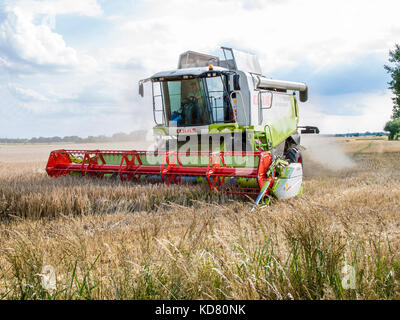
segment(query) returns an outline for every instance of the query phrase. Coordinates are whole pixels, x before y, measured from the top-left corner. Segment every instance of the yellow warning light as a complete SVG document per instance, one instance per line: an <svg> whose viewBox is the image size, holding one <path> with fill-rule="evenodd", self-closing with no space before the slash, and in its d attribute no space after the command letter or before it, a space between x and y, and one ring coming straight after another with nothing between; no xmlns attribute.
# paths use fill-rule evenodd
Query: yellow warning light
<svg viewBox="0 0 400 320"><path fill-rule="evenodd" d="M211 63L209 66L209 70L213 70L213 65Z"/></svg>

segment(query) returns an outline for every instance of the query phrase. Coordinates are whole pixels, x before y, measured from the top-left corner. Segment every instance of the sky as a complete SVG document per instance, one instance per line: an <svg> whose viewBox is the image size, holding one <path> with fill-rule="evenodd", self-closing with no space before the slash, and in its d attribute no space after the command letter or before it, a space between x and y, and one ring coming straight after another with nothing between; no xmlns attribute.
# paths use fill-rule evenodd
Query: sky
<svg viewBox="0 0 400 320"><path fill-rule="evenodd" d="M140 129L149 129L154 125L150 97L143 99L138 95L138 81L160 71L176 68L179 55L188 50L213 53L222 45L257 54L264 75L276 79L306 82L309 88L309 101L300 105L300 125L317 125L323 133L335 133L381 131L391 115L392 103L387 83L390 79L383 66L388 60L388 53L400 39L400 1L316 0L165 0L0 0L0 137L22 138L78 135L84 137L91 135L111 135L117 132L129 132Z"/></svg>

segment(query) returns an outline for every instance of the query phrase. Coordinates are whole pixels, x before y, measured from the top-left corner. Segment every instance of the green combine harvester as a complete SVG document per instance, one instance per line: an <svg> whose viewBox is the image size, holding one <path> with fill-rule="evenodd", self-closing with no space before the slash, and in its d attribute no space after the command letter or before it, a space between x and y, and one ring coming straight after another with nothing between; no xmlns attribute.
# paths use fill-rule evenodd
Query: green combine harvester
<svg viewBox="0 0 400 320"><path fill-rule="evenodd" d="M221 57L189 51L180 55L178 69L157 73L150 77L139 82L139 93L143 98L145 86L151 88L154 120L156 124L153 130L157 142L154 151L122 150L58 150L51 152L46 169L49 175L55 177L66 175L72 175L94 177L118 177L124 181L135 181L162 182L166 184L195 183L207 183L212 191L249 195L256 196L256 204L263 199L268 200L270 196L280 199L296 196L302 192L303 159L299 149L300 139L299 128L302 133L319 133L318 127L298 127L299 117L299 109L296 94L301 102L307 101L308 87L303 83L275 80L263 77L257 56L230 48L222 47Z"/></svg>

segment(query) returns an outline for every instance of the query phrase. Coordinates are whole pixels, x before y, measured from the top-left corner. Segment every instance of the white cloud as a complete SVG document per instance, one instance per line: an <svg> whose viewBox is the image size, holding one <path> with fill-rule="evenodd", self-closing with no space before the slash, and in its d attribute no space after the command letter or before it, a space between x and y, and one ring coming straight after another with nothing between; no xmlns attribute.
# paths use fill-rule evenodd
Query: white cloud
<svg viewBox="0 0 400 320"><path fill-rule="evenodd" d="M51 100L50 99L32 89L28 88L23 88L15 84L9 83L8 86L9 91L13 94L13 96L22 101L26 102L39 101L44 102L48 102Z"/></svg>
<svg viewBox="0 0 400 320"><path fill-rule="evenodd" d="M46 67L63 69L74 67L80 65L86 65L86 68L95 66L96 63L94 59L87 55L78 53L74 48L68 46L61 35L56 33L51 30L51 25L47 24L45 18L40 25L34 23L35 15L39 13L51 14L52 15L66 13L76 13L90 15L96 15L101 14L101 10L95 6L96 1L83 2L87 5L79 5L80 1L46 1L42 2L34 1L21 1L13 6L9 6L5 8L6 17L0 25L0 51L2 64L9 68L17 63L24 65L26 70L30 70L35 67ZM16 71L24 69L20 66L12 70Z"/></svg>
<svg viewBox="0 0 400 320"><path fill-rule="evenodd" d="M97 2L97 0L84 0L86 1L78 0L46 0L42 1L34 0L21 0L17 2L17 6L24 9L24 11L33 14L46 14L50 15L67 14L76 14L88 16L97 16L103 14L101 7Z"/></svg>
<svg viewBox="0 0 400 320"><path fill-rule="evenodd" d="M48 26L37 26L32 23L32 17L20 8L15 8L9 12L5 21L1 26L0 40L3 48L6 48L14 54L19 59L39 65L52 65L67 66L77 64L78 60L76 51L73 48L67 47L64 41L60 35L52 32Z"/></svg>

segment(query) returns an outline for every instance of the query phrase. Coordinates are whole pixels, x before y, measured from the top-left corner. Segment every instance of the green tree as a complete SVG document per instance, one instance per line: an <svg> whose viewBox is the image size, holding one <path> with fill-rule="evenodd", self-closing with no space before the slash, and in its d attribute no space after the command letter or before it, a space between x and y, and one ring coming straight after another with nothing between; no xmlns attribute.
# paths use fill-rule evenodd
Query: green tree
<svg viewBox="0 0 400 320"><path fill-rule="evenodd" d="M389 136L388 139L391 140L397 140L400 136L400 118L399 118L387 122L384 128L384 130L389 132Z"/></svg>
<svg viewBox="0 0 400 320"><path fill-rule="evenodd" d="M387 72L391 75L392 81L388 82L389 86L389 89L391 89L394 95L392 99L394 103L393 110L392 119L400 119L400 45L396 44L394 50L389 50L389 61L393 65L385 65L384 67Z"/></svg>

